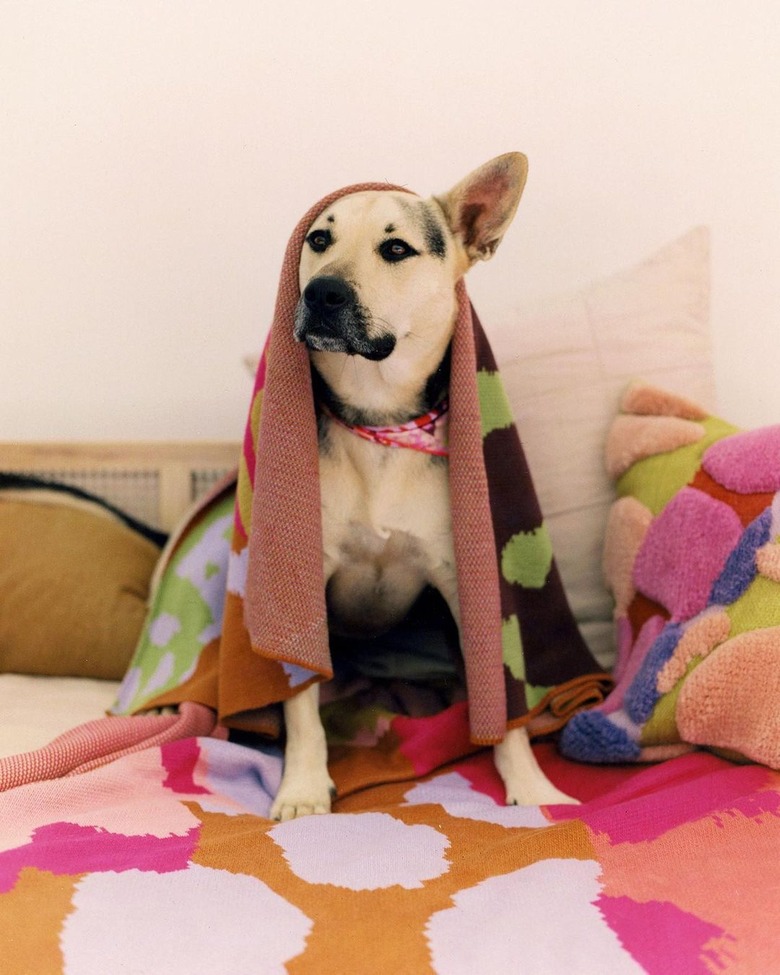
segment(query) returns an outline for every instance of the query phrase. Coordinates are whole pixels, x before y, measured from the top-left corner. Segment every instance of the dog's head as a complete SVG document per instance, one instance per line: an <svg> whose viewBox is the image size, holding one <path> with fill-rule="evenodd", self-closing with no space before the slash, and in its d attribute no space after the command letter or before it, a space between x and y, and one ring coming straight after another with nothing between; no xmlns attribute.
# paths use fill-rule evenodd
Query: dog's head
<svg viewBox="0 0 780 975"><path fill-rule="evenodd" d="M521 153L507 153L478 168L447 193L427 200L403 191L367 191L346 195L324 210L311 224L305 239L299 267L300 298L295 317L295 338L306 344L319 371L336 375L339 367L325 358L349 356L375 362L390 360L404 376L417 367L422 373L440 363L450 339L456 311L455 282L478 260L491 258L514 216L525 182L528 161Z"/></svg>

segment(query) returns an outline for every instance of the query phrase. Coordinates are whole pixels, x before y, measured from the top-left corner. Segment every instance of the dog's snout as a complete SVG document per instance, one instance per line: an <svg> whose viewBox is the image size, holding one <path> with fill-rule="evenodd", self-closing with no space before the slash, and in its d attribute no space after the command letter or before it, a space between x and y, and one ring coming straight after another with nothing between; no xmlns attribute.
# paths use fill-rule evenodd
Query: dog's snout
<svg viewBox="0 0 780 975"><path fill-rule="evenodd" d="M362 306L355 288L340 276L323 274L312 278L303 288L296 312L294 336L296 340L305 342L312 351L340 352L349 355L359 355L367 359L379 361L388 357L395 347L395 337L391 334L369 335L371 320Z"/></svg>
<svg viewBox="0 0 780 975"><path fill-rule="evenodd" d="M308 309L313 312L324 313L331 313L339 311L353 299L353 293L351 287L341 278L333 276L321 276L312 279L304 289L303 298Z"/></svg>

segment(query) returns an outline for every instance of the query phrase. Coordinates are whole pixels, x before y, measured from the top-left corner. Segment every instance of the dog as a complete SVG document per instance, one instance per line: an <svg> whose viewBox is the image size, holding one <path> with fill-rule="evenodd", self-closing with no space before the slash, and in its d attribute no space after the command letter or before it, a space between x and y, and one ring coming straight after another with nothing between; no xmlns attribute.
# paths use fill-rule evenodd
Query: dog
<svg viewBox="0 0 780 975"><path fill-rule="evenodd" d="M506 153L478 168L446 193L426 200L400 191L363 191L343 196L316 218L306 234L299 266L300 298L295 315L294 338L307 346L316 393L322 408L319 420L319 469L322 511L323 561L329 628L336 633L368 636L381 633L402 619L427 585L440 591L457 625L459 617L446 459L415 449L381 449L354 433L355 426L402 425L436 407L447 394L447 356L457 310L456 283L477 261L491 259L514 217L525 183L528 162L522 153ZM328 772L325 734L319 716L319 692L316 683L285 702L286 745L283 778L270 813L277 821L330 812L335 789ZM551 784L536 763L525 728L515 728L494 749L495 763L505 785L508 805L575 802Z"/></svg>

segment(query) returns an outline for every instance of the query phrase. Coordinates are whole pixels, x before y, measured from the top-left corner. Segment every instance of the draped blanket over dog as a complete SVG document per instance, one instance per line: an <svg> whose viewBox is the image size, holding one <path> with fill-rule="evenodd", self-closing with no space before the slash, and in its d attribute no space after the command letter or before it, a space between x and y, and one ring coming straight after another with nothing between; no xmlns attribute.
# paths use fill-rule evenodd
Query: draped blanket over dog
<svg viewBox="0 0 780 975"><path fill-rule="evenodd" d="M473 742L490 743L502 739L507 728L537 718L535 730L556 730L575 712L601 699L606 679L581 638L565 597L525 460L489 346L460 281L458 288L458 312L452 344L449 401L449 459L451 506L471 734ZM164 696L165 704L193 699L216 709L224 724L273 734L278 728L278 709L268 709L314 682L332 676L323 574L316 405L312 393L311 369L306 348L293 339L294 315L299 296L298 265L305 236L314 218L340 196L368 189L398 189L387 185L361 184L331 194L308 212L298 224L286 251L269 341L259 366L240 468L231 563L222 632L202 656L190 680Z"/></svg>

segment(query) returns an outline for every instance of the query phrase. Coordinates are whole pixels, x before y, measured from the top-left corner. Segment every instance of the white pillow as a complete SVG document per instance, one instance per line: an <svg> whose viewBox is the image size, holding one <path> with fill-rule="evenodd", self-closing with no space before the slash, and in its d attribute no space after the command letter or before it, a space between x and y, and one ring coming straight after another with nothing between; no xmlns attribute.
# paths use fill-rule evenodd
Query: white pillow
<svg viewBox="0 0 780 975"><path fill-rule="evenodd" d="M628 382L639 377L688 397L710 409L714 409L714 377L709 322L709 230L699 226L633 268L598 281L572 295L545 302L489 336L517 422L568 596L584 637L602 665L610 667L614 660L612 601L601 577L601 557L607 514L615 495L604 468L603 453L607 430L618 410L619 399Z"/></svg>

